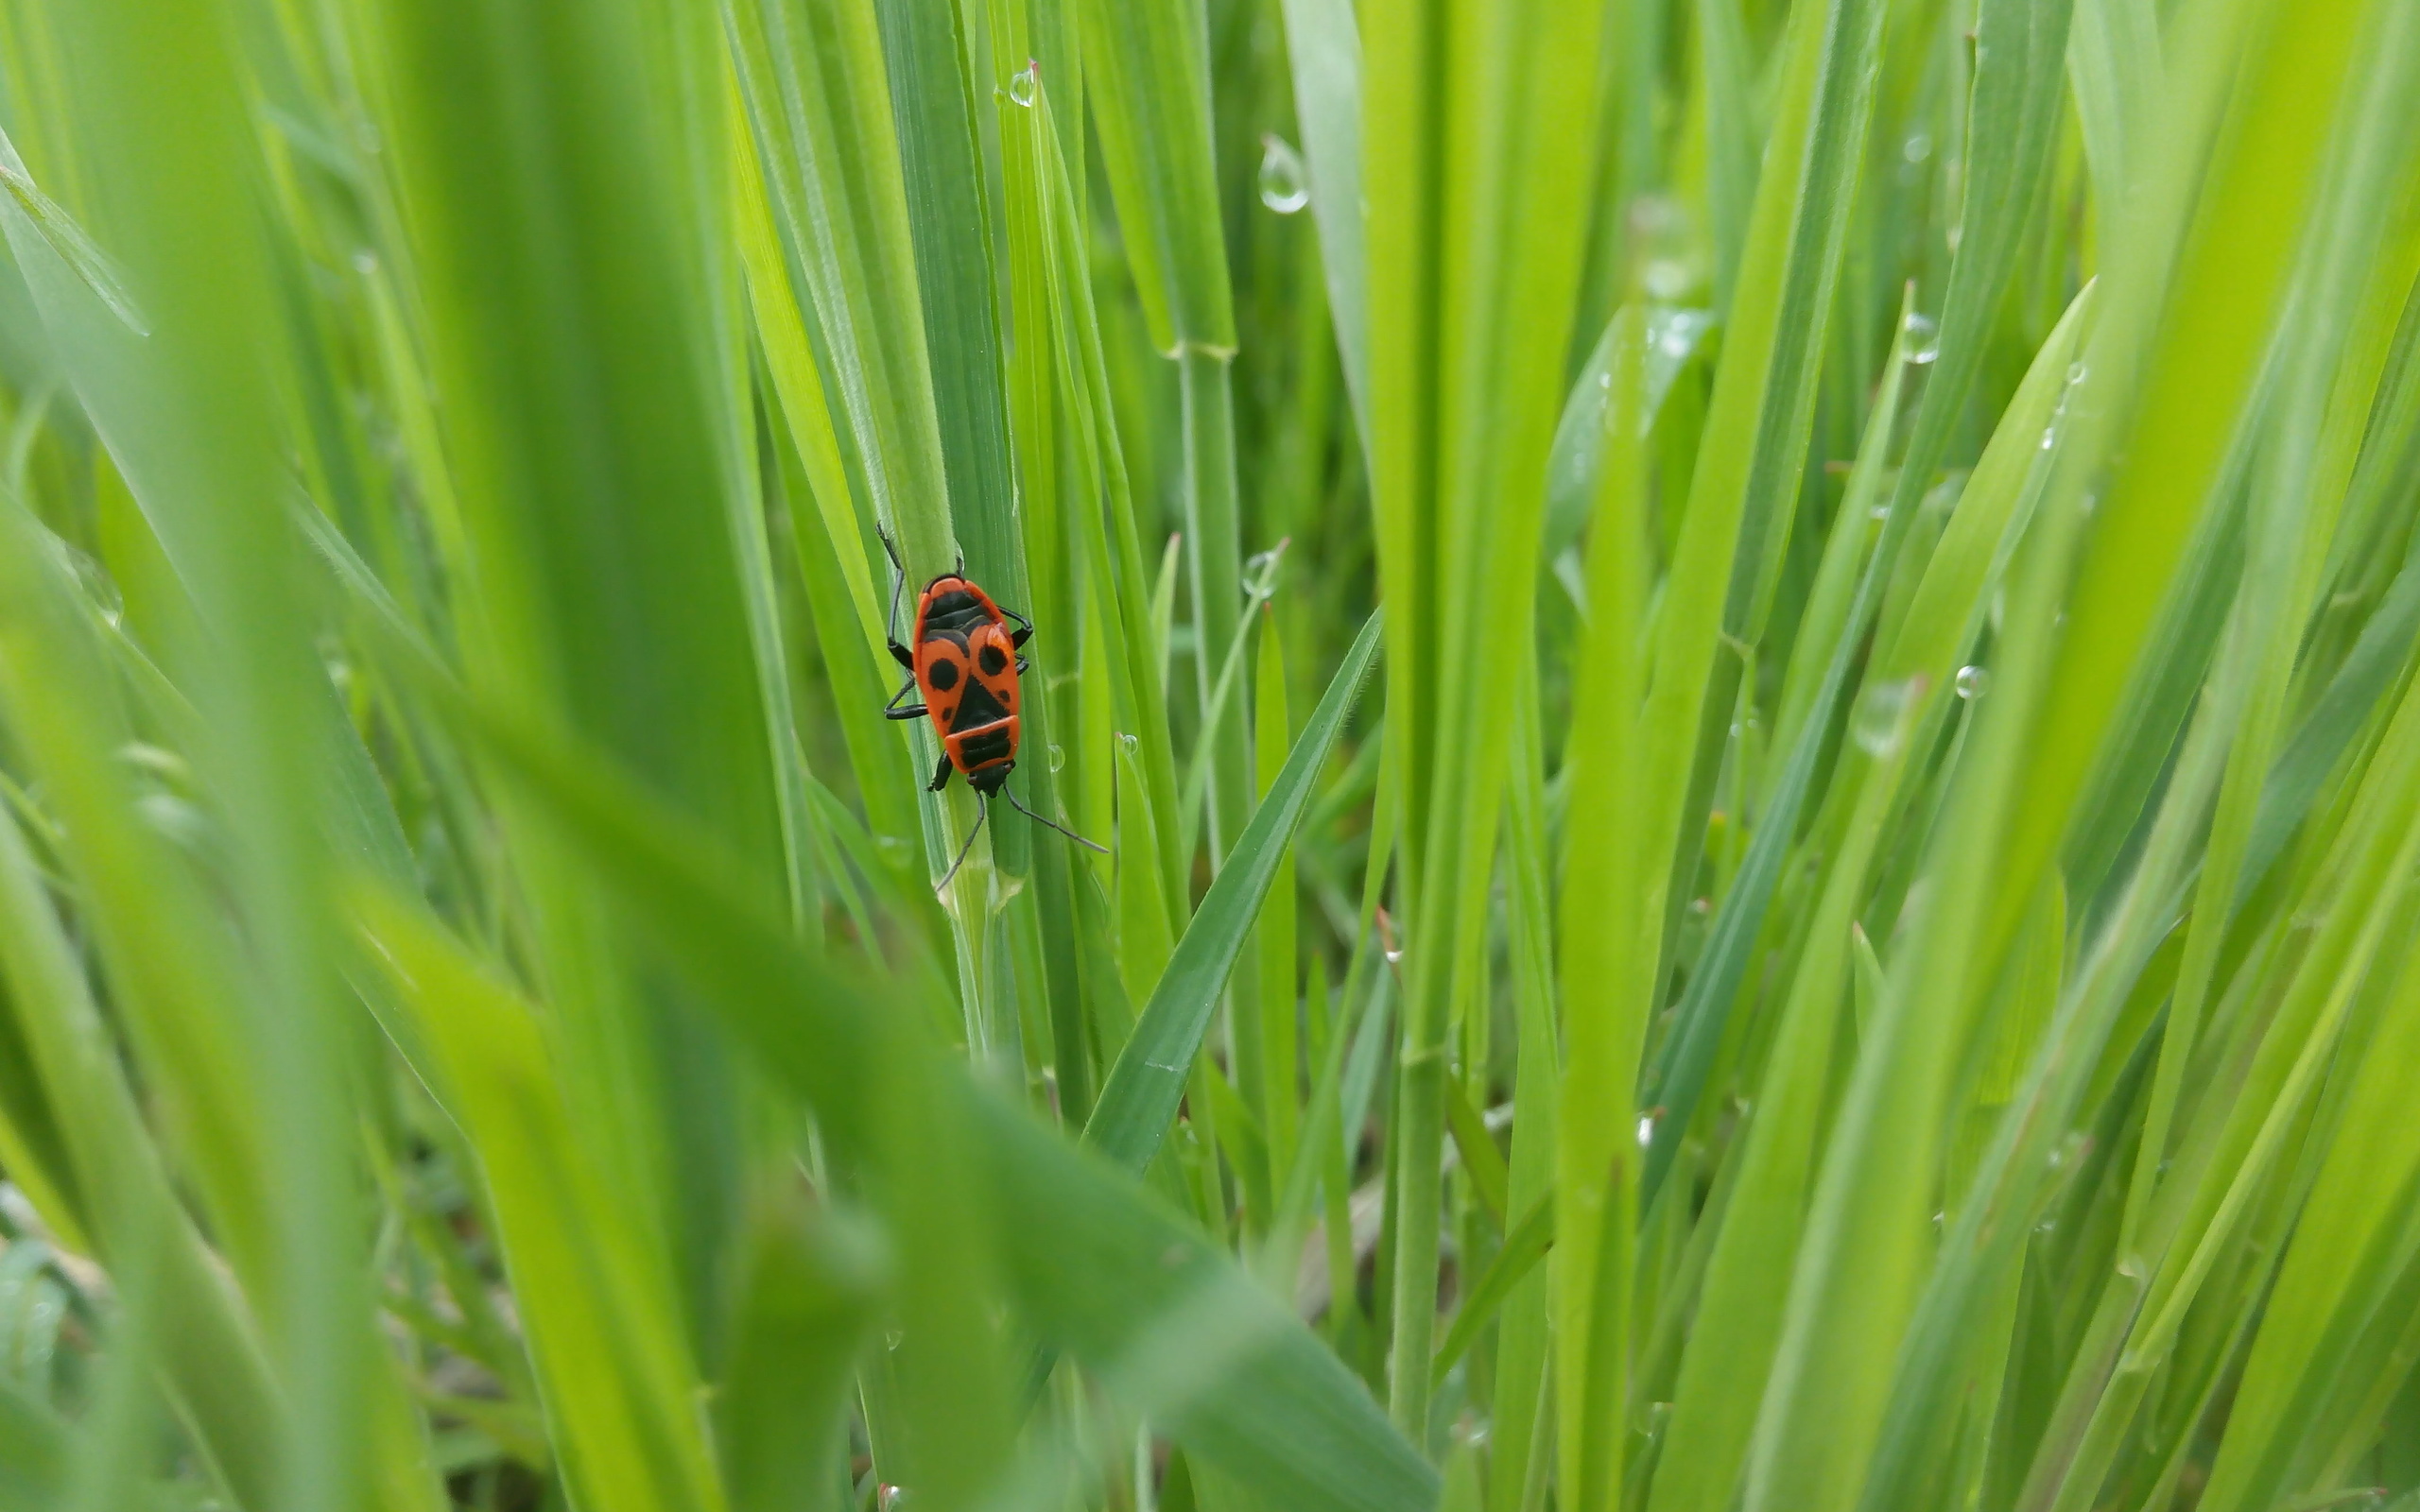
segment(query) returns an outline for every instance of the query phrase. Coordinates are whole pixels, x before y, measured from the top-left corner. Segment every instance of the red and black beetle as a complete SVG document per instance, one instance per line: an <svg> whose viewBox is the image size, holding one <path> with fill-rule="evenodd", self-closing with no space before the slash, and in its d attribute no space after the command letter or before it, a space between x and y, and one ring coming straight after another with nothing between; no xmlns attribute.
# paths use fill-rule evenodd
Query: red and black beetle
<svg viewBox="0 0 2420 1512"><path fill-rule="evenodd" d="M930 717L942 753L927 790L944 789L953 770L962 773L981 803L977 823L940 885L946 885L969 851L988 815L988 797L998 792L1022 814L1105 854L1105 849L1024 807L1005 786L1020 747L1020 676L1029 665L1020 651L1034 631L1030 620L999 606L960 570L934 576L919 593L911 647L898 641L896 621L906 575L887 536L883 540L897 571L888 629L888 650L911 676L882 711L889 720ZM903 707L899 701L912 692L922 694L923 704Z"/></svg>

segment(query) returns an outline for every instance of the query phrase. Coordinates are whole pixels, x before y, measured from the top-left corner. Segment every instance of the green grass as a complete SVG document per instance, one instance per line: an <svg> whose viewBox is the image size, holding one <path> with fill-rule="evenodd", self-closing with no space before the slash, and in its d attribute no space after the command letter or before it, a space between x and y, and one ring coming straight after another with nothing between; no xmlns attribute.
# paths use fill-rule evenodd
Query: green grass
<svg viewBox="0 0 2420 1512"><path fill-rule="evenodd" d="M2420 1503L2420 9L2376 0L0 0L0 1512L2232 1512ZM924 724L890 724L890 538L913 586L957 564L1037 622L1013 791L1103 855L999 809L942 888L979 809Z"/></svg>

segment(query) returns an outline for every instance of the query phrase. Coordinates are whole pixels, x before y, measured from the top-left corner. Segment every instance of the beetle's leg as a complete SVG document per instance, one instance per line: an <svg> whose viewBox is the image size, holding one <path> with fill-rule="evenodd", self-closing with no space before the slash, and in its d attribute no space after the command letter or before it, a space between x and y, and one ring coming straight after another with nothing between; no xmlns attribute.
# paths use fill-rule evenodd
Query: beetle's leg
<svg viewBox="0 0 2420 1512"><path fill-rule="evenodd" d="M981 830L988 816L988 806L978 795L978 817L975 826L971 828L959 852L949 869L936 885L936 891L945 889L969 854L976 836Z"/></svg>
<svg viewBox="0 0 2420 1512"><path fill-rule="evenodd" d="M1015 663L1015 667L1018 673L1023 674L1030 669L1030 660L1020 655Z"/></svg>
<svg viewBox="0 0 2420 1512"><path fill-rule="evenodd" d="M1034 627L1031 622L1015 610L1003 608L1002 612L1005 616L1016 622L1017 627L1012 631L1011 639L1013 647L1020 648L1028 642L1033 633Z"/></svg>
<svg viewBox="0 0 2420 1512"><path fill-rule="evenodd" d="M933 779L928 785L927 791L939 793L944 789L954 768L945 749L938 763Z"/></svg>
<svg viewBox="0 0 2420 1512"><path fill-rule="evenodd" d="M911 679L896 692L883 709L884 718L890 720L905 720L926 716L928 710L924 704L902 708L898 701L916 689L916 683Z"/></svg>
<svg viewBox="0 0 2420 1512"><path fill-rule="evenodd" d="M904 568L900 568L895 551L891 555L894 567L894 592L887 623L887 643L889 651L902 666L912 671L914 664L913 653L897 639L896 625L905 580ZM883 537L886 549L890 547L888 537Z"/></svg>

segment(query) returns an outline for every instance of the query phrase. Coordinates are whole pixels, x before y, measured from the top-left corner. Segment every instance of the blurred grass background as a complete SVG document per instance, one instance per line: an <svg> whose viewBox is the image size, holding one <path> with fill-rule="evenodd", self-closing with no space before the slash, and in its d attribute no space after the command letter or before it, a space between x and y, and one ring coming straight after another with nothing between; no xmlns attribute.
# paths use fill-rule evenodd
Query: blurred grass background
<svg viewBox="0 0 2420 1512"><path fill-rule="evenodd" d="M2420 1509L2420 8L2377 0L0 0L0 1509L156 1509L1713 1512ZM977 811L922 725L885 724L890 537L913 587L955 563L1036 622L1015 792L1110 849L1098 857L1005 810L937 890Z"/></svg>

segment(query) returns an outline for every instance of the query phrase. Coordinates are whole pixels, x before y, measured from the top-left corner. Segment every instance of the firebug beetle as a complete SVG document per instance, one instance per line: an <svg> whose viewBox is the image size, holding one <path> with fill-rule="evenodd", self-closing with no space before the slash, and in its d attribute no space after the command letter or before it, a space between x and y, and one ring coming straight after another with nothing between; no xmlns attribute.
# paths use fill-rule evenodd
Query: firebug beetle
<svg viewBox="0 0 2420 1512"><path fill-rule="evenodd" d="M966 857L988 815L988 799L996 792L1022 814L1098 851L1106 850L1025 807L1006 786L1020 747L1020 676L1029 664L1020 652L1034 631L1029 620L1000 606L960 570L934 576L919 593L910 645L899 642L896 624L906 576L888 536L883 539L897 572L888 630L888 649L910 676L882 711L889 720L930 718L942 752L927 790L939 792L956 770L978 795L978 819L940 885L944 887ZM922 704L904 706L900 701L913 692L922 696Z"/></svg>

